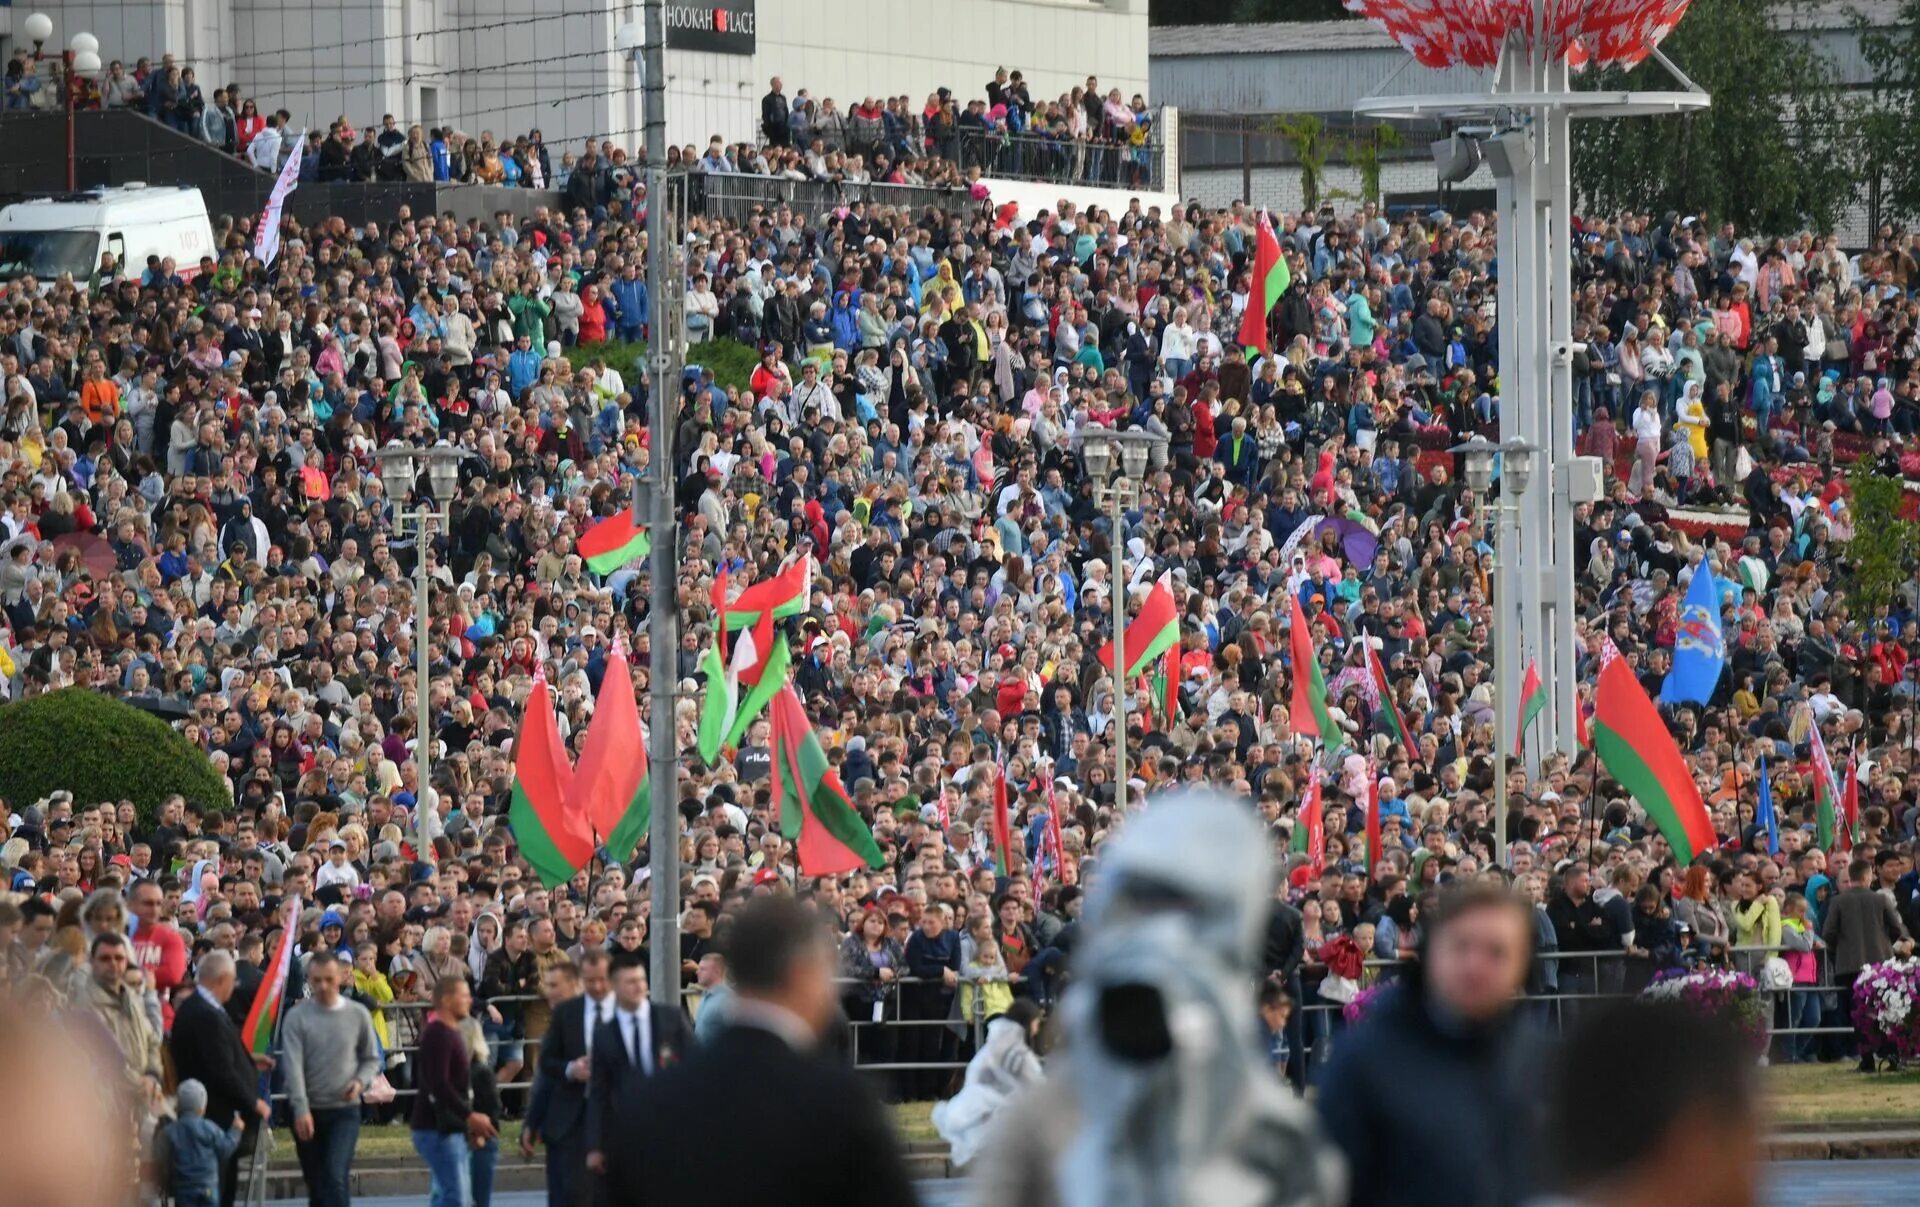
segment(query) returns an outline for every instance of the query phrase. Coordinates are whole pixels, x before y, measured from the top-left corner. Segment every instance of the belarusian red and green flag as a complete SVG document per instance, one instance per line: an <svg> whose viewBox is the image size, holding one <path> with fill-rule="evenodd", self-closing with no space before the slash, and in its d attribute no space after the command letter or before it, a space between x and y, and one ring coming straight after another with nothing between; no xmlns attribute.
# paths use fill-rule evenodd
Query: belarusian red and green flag
<svg viewBox="0 0 1920 1207"><path fill-rule="evenodd" d="M642 730L629 662L623 642L615 638L574 776L574 790L591 830L612 861L628 866L650 824L650 790L647 746Z"/></svg>
<svg viewBox="0 0 1920 1207"><path fill-rule="evenodd" d="M1240 345L1265 355L1271 351L1268 333L1268 317L1291 285L1290 270L1266 211L1262 210L1258 215L1254 261L1248 301L1238 336Z"/></svg>
<svg viewBox="0 0 1920 1207"><path fill-rule="evenodd" d="M1315 736L1325 744L1339 740L1340 733L1333 721L1327 703L1327 687L1315 653L1313 639L1298 594L1289 593L1291 609L1289 638L1292 667L1292 688L1290 706L1290 720L1295 736Z"/></svg>
<svg viewBox="0 0 1920 1207"><path fill-rule="evenodd" d="M545 675L536 674L525 708L520 732L513 746L515 777L508 817L518 848L543 884L550 888L567 881L591 860L594 847L588 820L573 792L573 774L558 730Z"/></svg>
<svg viewBox="0 0 1920 1207"><path fill-rule="evenodd" d="M648 554L651 547L646 527L634 524L631 509L623 508L588 528L578 539L576 549L591 570L602 575L607 575Z"/></svg>
<svg viewBox="0 0 1920 1207"><path fill-rule="evenodd" d="M1536 662L1530 658L1524 672L1520 693L1519 717L1515 735L1514 755L1518 757L1524 753L1525 735L1528 728L1539 714L1545 709L1547 702Z"/></svg>
<svg viewBox="0 0 1920 1207"><path fill-rule="evenodd" d="M280 935L241 1030L241 1036L249 1053L256 1057L271 1056L282 1010L301 913L301 901L297 896L289 899Z"/></svg>
<svg viewBox="0 0 1920 1207"><path fill-rule="evenodd" d="M1005 765L997 765L994 789L992 832L996 870L1002 877L1011 873L1010 851L1012 839L1010 797Z"/></svg>
<svg viewBox="0 0 1920 1207"><path fill-rule="evenodd" d="M866 823L857 812L810 724L801 701L790 685L778 690L770 704L773 752L772 784L782 835L795 842L800 871L807 876L838 875L865 867L879 870L886 862Z"/></svg>
<svg viewBox="0 0 1920 1207"><path fill-rule="evenodd" d="M773 610L763 610L754 628L738 633L729 665L716 677L712 671L719 663L718 649L710 650L702 663L709 676L698 731L698 747L703 760L713 765L723 747L738 745L751 725L787 680L790 666L790 652L785 635L775 632ZM743 702L739 693L742 683L749 689Z"/></svg>
<svg viewBox="0 0 1920 1207"><path fill-rule="evenodd" d="M1125 654L1128 665L1122 677L1129 681L1151 673L1154 677L1156 706L1161 709L1164 722L1170 726L1177 707L1180 646L1179 613L1173 594L1170 571L1158 579L1125 631ZM1109 640L1099 652L1100 661L1109 670L1114 669L1115 643Z"/></svg>
<svg viewBox="0 0 1920 1207"><path fill-rule="evenodd" d="M1681 753L1653 703L1611 641L1603 647L1590 734L1594 750L1609 774L1635 798L1668 842L1677 860L1684 866L1718 845L1710 815Z"/></svg>
<svg viewBox="0 0 1920 1207"><path fill-rule="evenodd" d="M1395 699L1385 668L1369 640L1363 643L1368 673L1382 704L1376 715L1376 723L1407 751L1410 758L1419 759L1419 749Z"/></svg>
<svg viewBox="0 0 1920 1207"><path fill-rule="evenodd" d="M1307 854L1310 866L1317 877L1324 869L1325 855L1324 814L1320 771L1315 766L1311 772L1310 784L1290 841L1290 852Z"/></svg>
<svg viewBox="0 0 1920 1207"><path fill-rule="evenodd" d="M812 557L803 555L774 577L748 586L723 610L723 623L728 630L749 627L758 622L763 611L771 610L774 619L779 620L804 612L810 606Z"/></svg>
<svg viewBox="0 0 1920 1207"><path fill-rule="evenodd" d="M1838 848L1842 851L1850 851L1858 837L1856 831L1859 821L1859 792L1857 751L1850 750L1841 798L1841 822L1839 829L1840 843Z"/></svg>
<svg viewBox="0 0 1920 1207"><path fill-rule="evenodd" d="M1817 846L1825 852L1845 848L1846 827L1839 820L1845 814L1841 791L1816 717L1810 729L1811 760L1817 811Z"/></svg>
<svg viewBox="0 0 1920 1207"><path fill-rule="evenodd" d="M1367 811L1365 821L1366 861L1366 879L1370 884L1373 874L1373 870L1381 860L1382 826L1380 790L1380 779L1375 761L1369 758L1366 769L1368 788Z"/></svg>

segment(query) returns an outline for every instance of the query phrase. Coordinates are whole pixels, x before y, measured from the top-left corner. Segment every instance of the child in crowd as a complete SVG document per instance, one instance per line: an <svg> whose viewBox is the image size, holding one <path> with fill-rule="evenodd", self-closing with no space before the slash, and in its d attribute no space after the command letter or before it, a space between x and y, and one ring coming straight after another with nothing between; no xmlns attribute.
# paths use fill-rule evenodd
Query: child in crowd
<svg viewBox="0 0 1920 1207"><path fill-rule="evenodd" d="M169 1189L176 1207L211 1207L220 1201L220 1166L236 1149L242 1136L242 1118L236 1113L225 1131L205 1118L208 1091L200 1081L189 1079L180 1084L177 1091L178 1118L168 1127L166 1134L170 1174Z"/></svg>

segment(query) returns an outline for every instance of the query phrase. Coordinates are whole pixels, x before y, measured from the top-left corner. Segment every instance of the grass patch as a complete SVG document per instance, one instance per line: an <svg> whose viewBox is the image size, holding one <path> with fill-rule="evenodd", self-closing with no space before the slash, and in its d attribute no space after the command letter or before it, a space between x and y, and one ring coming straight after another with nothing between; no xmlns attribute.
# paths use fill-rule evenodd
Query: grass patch
<svg viewBox="0 0 1920 1207"><path fill-rule="evenodd" d="M1868 1075L1855 1072L1852 1060L1830 1064L1774 1066L1767 1069L1764 1081L1772 1121L1783 1124L1842 1124L1872 1121L1920 1119L1920 1070Z"/></svg>
<svg viewBox="0 0 1920 1207"><path fill-rule="evenodd" d="M752 346L724 337L689 347L688 363L713 369L716 384L746 389L759 362L759 352ZM575 370L584 367L595 357L600 357L626 377L631 378L644 368L648 349L645 343L608 341L597 344L566 349L566 357Z"/></svg>
<svg viewBox="0 0 1920 1207"><path fill-rule="evenodd" d="M931 1110L934 1104L930 1102L907 1102L894 1104L890 1108L896 1125L904 1142L928 1142L940 1139L930 1120Z"/></svg>
<svg viewBox="0 0 1920 1207"><path fill-rule="evenodd" d="M401 1121L384 1125L362 1125L355 1155L355 1162L417 1162L408 1127ZM939 1140L930 1120L931 1102L898 1103L890 1107L903 1142L925 1142ZM292 1132L287 1129L278 1129L270 1164L275 1169L297 1168L297 1159ZM503 1123L500 1137L502 1163L520 1161L518 1145L522 1124L517 1121ZM536 1150L535 1161L543 1160L543 1150Z"/></svg>

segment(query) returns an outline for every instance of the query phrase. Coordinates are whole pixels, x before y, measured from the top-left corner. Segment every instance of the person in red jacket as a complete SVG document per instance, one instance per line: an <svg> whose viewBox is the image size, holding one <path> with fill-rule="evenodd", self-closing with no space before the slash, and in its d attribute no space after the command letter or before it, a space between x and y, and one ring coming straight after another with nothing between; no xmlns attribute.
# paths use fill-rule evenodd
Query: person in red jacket
<svg viewBox="0 0 1920 1207"><path fill-rule="evenodd" d="M589 284L582 291L582 309L579 321L579 344L590 345L605 342L607 335L607 314L597 285Z"/></svg>
<svg viewBox="0 0 1920 1207"><path fill-rule="evenodd" d="M135 958L140 968L145 971L159 999L164 1029L171 1031L173 1017L173 991L184 981L187 968L187 953L184 941L177 929L160 918L164 903L164 892L153 880L140 880L129 891L129 905L136 922L132 943Z"/></svg>

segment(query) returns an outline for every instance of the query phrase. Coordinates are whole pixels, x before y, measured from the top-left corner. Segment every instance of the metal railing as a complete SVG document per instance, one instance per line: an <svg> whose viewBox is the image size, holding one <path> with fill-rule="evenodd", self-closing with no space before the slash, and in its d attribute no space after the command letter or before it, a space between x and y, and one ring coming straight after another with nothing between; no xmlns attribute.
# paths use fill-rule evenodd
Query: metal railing
<svg viewBox="0 0 1920 1207"><path fill-rule="evenodd" d="M1624 950L1584 952L1538 952L1533 956L1554 968L1555 987L1548 991L1523 993L1514 1000L1536 1011L1537 1020L1558 1032L1577 1016L1582 1004L1636 997L1645 985L1626 988L1629 974L1646 973L1648 981L1655 974L1683 965L1656 965L1650 957L1629 956ZM1852 1026L1797 1025L1796 1002L1804 1002L1807 995L1842 994L1841 1015L1845 1017L1844 997L1852 988L1833 983L1826 949L1817 949L1818 972L1814 983L1793 985L1785 989L1759 989L1771 1002L1768 1036L1770 1052L1775 1040L1786 1039L1789 1058L1793 1059L1799 1037L1853 1036ZM1316 981L1314 1000L1297 1002L1299 1053L1304 1077L1330 1057L1335 1039L1346 1028L1346 1003L1318 999ZM1787 951L1784 947L1749 945L1729 948L1731 967L1759 979L1759 967L1767 958ZM1366 959L1363 966L1374 975L1368 987L1392 981L1394 974L1406 971L1415 961ZM1580 989L1570 990L1560 983L1568 974L1585 979ZM1784 1014L1785 1026L1773 1019Z"/></svg>
<svg viewBox="0 0 1920 1207"><path fill-rule="evenodd" d="M814 224L857 201L872 206L920 211L931 205L947 211L964 207L971 201L967 189L893 184L880 182L802 181L760 175L691 173L685 176L689 211L738 223L758 215L784 208Z"/></svg>
<svg viewBox="0 0 1920 1207"><path fill-rule="evenodd" d="M971 1021L953 1013L937 1018L907 1017L900 988L936 983L918 978L899 978L880 996L881 1017L848 1017L852 1038L852 1058L863 1072L877 1073L965 1069L967 1061L956 1044L955 1059L926 1061L904 1060L860 1061L863 1034L871 1052L879 1032L926 1027L942 1027L967 1038L976 1049L983 1038L985 1021L977 1012ZM489 1038L495 1069L503 1066L498 1049L504 1044L522 1045L522 1078L498 1084L502 1092L532 1090L541 1037ZM401 1075L394 1085L396 1103L417 1094L406 1067L418 1049L417 1041L386 1045L383 1050L383 1072ZM422 1000L388 1002L366 1007L378 1016L384 1016L390 1035L402 1016L418 1027L433 1003ZM497 995L474 1001L473 1014L487 1025L489 1007L511 1010L546 1000L540 995ZM696 985L682 988L682 1002L691 1008L701 1003L705 995ZM863 989L867 982L836 978L836 985L844 995ZM288 1100L276 1070L270 1101L280 1105ZM971 983L963 977L953 988L956 1006L963 987ZM1025 983L1017 976L1009 979L1011 986ZM503 1011L503 1020L516 1016ZM397 1066L391 1058L403 1057Z"/></svg>

